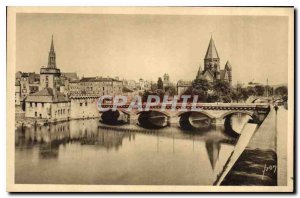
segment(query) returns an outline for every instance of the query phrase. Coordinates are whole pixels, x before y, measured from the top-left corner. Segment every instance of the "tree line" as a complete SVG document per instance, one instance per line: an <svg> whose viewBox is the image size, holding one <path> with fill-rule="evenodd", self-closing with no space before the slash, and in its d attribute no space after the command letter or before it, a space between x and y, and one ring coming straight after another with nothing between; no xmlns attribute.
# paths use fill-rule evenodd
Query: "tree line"
<svg viewBox="0 0 300 198"><path fill-rule="evenodd" d="M198 102L206 102L210 103L217 102L223 102L227 103L232 102L244 102L251 96L267 96L280 98L286 101L287 99L288 91L287 86L280 86L275 89L272 86L249 83L247 87L244 87L240 85L233 87L226 81L217 80L211 83L204 79L196 79L192 82L192 86L187 89L182 95L191 95L192 99L196 94L198 97ZM177 94L176 87L172 85L164 86L162 79L159 77L157 83L152 84L150 90L145 91L142 95L143 101L147 99L148 95L158 95L162 99L164 95L173 96Z"/></svg>

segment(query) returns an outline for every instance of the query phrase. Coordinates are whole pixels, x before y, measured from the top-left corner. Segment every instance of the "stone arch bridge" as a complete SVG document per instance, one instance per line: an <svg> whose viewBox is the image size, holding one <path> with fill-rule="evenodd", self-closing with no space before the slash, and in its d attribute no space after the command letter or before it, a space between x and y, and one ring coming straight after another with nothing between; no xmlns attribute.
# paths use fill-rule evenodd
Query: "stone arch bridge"
<svg viewBox="0 0 300 198"><path fill-rule="evenodd" d="M267 103L265 104L259 103L197 103L196 105L188 104L182 110L182 104L177 103L176 106L166 105L166 108L162 110L162 104L151 106L146 111L146 103L139 107L136 106L129 111L129 105L118 106L116 111L108 110L100 112L104 121L114 122L114 115L121 115L123 121L130 123L139 123L140 125L154 127L162 127L172 125L188 126L189 127L200 128L207 125L222 125L230 122L231 115L248 115L251 122L261 124L270 110L270 105ZM103 104L102 108L112 109L114 105L108 104Z"/></svg>

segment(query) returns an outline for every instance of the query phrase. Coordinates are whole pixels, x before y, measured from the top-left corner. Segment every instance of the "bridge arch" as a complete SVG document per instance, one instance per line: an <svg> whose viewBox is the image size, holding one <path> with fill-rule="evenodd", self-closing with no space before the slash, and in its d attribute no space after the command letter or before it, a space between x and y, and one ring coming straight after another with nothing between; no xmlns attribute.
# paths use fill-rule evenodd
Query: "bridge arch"
<svg viewBox="0 0 300 198"><path fill-rule="evenodd" d="M140 111L135 114L140 115L142 113L153 111L151 112L157 112L162 114L168 117L169 119L171 117L170 113L166 112L167 111L154 110L151 110L147 111Z"/></svg>
<svg viewBox="0 0 300 198"><path fill-rule="evenodd" d="M130 112L123 109L118 109L118 111L119 111L129 116L130 116Z"/></svg>
<svg viewBox="0 0 300 198"><path fill-rule="evenodd" d="M136 114L138 117L138 124L144 128L153 129L163 128L169 126L170 122L171 115L168 113L164 111L154 110L150 110L148 111L141 111L136 113Z"/></svg>
<svg viewBox="0 0 300 198"><path fill-rule="evenodd" d="M176 115L179 117L179 124L182 129L203 131L207 131L212 127L212 123L215 119L215 117L208 113L204 111L184 111L186 112L181 112Z"/></svg>
<svg viewBox="0 0 300 198"><path fill-rule="evenodd" d="M195 112L196 113L200 113L205 115L211 119L215 119L216 117L205 111L184 111L177 113L176 116L179 117L186 113L191 113Z"/></svg>
<svg viewBox="0 0 300 198"><path fill-rule="evenodd" d="M240 113L240 114L247 115L250 117L249 120L245 120L248 122L253 122L255 119L255 112L247 111L242 111L235 110L227 112L220 116L220 119L225 119L224 124L225 130L224 132L228 135L235 138L239 137L242 131L242 128L238 128L239 130L234 129L234 128L233 124L231 120L233 115Z"/></svg>
<svg viewBox="0 0 300 198"><path fill-rule="evenodd" d="M230 115L236 114L239 113L249 115L252 119L253 117L253 115L254 113L250 111L246 111L236 110L231 110L233 111L229 111L221 115L220 118L223 119L229 116Z"/></svg>

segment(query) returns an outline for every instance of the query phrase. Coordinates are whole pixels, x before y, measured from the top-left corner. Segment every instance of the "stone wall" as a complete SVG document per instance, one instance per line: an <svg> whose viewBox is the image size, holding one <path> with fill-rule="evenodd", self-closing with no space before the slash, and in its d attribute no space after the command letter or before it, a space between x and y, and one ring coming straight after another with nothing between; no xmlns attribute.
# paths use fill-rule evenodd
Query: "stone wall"
<svg viewBox="0 0 300 198"><path fill-rule="evenodd" d="M99 98L72 98L71 101L71 111L70 118L72 119L76 119L93 118L98 117L100 116L99 111L97 107L97 99Z"/></svg>

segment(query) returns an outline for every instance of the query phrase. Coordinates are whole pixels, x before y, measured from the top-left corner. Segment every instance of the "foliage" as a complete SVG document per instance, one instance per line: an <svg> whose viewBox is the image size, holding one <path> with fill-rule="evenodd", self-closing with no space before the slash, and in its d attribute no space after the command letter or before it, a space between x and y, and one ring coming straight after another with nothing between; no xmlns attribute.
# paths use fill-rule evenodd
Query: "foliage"
<svg viewBox="0 0 300 198"><path fill-rule="evenodd" d="M269 96L274 94L274 90L273 87L272 87L268 85L267 86L266 84L265 89L268 93Z"/></svg>
<svg viewBox="0 0 300 198"><path fill-rule="evenodd" d="M232 89L231 94L231 99L235 102L239 102L239 101L242 97L241 93L239 92L237 91L239 90Z"/></svg>
<svg viewBox="0 0 300 198"><path fill-rule="evenodd" d="M229 83L224 81L218 80L213 83L213 87L214 93L215 91L217 95L222 96L229 96L231 93L231 88Z"/></svg>
<svg viewBox="0 0 300 198"><path fill-rule="evenodd" d="M164 90L160 89L156 89L158 90L153 91L155 92L151 91L145 91L142 95L142 102L146 102L148 98L149 95L155 95L159 96L161 101L162 101L165 94Z"/></svg>
<svg viewBox="0 0 300 198"><path fill-rule="evenodd" d="M248 99L249 95L248 93L249 93L247 88L243 88L239 89L240 100L241 98L244 102L245 101Z"/></svg>
<svg viewBox="0 0 300 198"><path fill-rule="evenodd" d="M257 96L263 96L265 92L265 87L261 85L255 85L254 89Z"/></svg>
<svg viewBox="0 0 300 198"><path fill-rule="evenodd" d="M281 96L287 96L288 94L288 90L287 86L279 86L281 87L277 87L274 91L276 95Z"/></svg>
<svg viewBox="0 0 300 198"><path fill-rule="evenodd" d="M220 98L219 95L215 94L217 93L211 93L213 94L209 94L207 98L207 102L211 103L218 102L219 102Z"/></svg>
<svg viewBox="0 0 300 198"><path fill-rule="evenodd" d="M247 89L247 93L248 97L251 96L255 96L256 94L256 89L253 87L250 86L245 89Z"/></svg>
<svg viewBox="0 0 300 198"><path fill-rule="evenodd" d="M206 92L202 90L198 90L192 87L190 87L182 94L185 95L189 95L192 97L187 101L192 101L194 96L198 95L198 102L206 102L207 100L208 95L207 92Z"/></svg>
<svg viewBox="0 0 300 198"><path fill-rule="evenodd" d="M165 90L166 95L170 96L174 96L176 94L176 90L175 86L166 86L164 90Z"/></svg>
<svg viewBox="0 0 300 198"><path fill-rule="evenodd" d="M197 90L207 92L210 88L211 90L211 86L209 82L205 79L195 79L192 84L192 87Z"/></svg>
<svg viewBox="0 0 300 198"><path fill-rule="evenodd" d="M159 89L163 90L163 82L161 77L159 77L157 83L157 89Z"/></svg>
<svg viewBox="0 0 300 198"><path fill-rule="evenodd" d="M158 89L157 84L158 83L154 83L150 85L152 86L150 88L152 92L156 91Z"/></svg>

